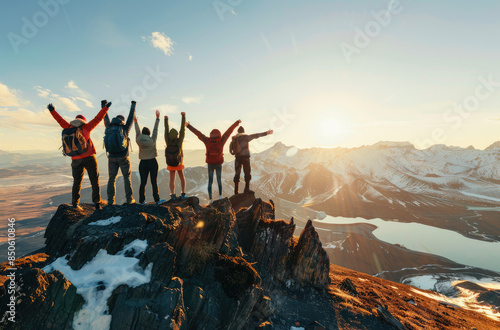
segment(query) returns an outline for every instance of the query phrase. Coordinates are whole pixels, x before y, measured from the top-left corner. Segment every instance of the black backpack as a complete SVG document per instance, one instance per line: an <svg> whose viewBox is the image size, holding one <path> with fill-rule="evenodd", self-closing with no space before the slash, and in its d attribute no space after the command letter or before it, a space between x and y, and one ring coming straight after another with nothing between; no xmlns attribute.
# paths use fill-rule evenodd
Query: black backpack
<svg viewBox="0 0 500 330"><path fill-rule="evenodd" d="M77 156L82 154L87 151L89 145L89 141L86 140L84 136L80 127L71 127L63 129L62 134L62 141L63 155L68 156Z"/></svg>
<svg viewBox="0 0 500 330"><path fill-rule="evenodd" d="M110 154L119 154L127 151L129 143L128 144L128 139L127 135L124 130L124 125L109 125L105 130L104 143L106 151Z"/></svg>
<svg viewBox="0 0 500 330"><path fill-rule="evenodd" d="M167 165L175 167L176 166L180 165L182 162L182 156L180 152L180 148L176 145L167 146L165 150L165 154Z"/></svg>

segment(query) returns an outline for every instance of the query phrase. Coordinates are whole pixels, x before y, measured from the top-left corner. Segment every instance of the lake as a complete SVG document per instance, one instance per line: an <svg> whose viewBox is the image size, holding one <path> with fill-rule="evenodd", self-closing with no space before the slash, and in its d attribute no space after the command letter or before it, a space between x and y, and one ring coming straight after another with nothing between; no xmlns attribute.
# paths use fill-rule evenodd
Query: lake
<svg viewBox="0 0 500 330"><path fill-rule="evenodd" d="M433 254L442 256L458 263L462 264L500 272L500 242L487 242L474 239L468 238L456 232L416 223L408 223L392 221L387 221L377 218L369 220L361 218L351 218L327 216L324 220L314 220L319 223L340 224L346 224L367 223L377 226L373 233L379 240L394 244L400 244L411 250Z"/></svg>

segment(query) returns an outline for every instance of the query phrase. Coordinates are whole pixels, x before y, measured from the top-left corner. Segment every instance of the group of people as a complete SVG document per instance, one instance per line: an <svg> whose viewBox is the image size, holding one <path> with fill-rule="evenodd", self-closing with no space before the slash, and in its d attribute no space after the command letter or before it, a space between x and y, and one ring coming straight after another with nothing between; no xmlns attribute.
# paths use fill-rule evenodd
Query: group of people
<svg viewBox="0 0 500 330"><path fill-rule="evenodd" d="M135 203L131 179L130 148L131 148L129 135L133 122L136 135L136 142L139 148L139 172L140 176L139 203L146 204L145 190L149 176L151 182L154 200L158 204L165 202L165 199L160 199L157 181L159 166L157 159L158 154L156 145L159 124L160 112L156 110L156 118L152 134L149 128L143 127L141 131L136 115L136 102L132 100L129 113L126 121L124 115L119 115L110 120L107 113L112 103L104 99L101 103L101 110L89 123L83 115L78 115L69 123L56 112L52 103L47 106L50 113L63 129L62 134L63 153L71 158L72 175L74 180L72 190L72 204L74 208L82 210L79 205L81 187L85 170L87 171L92 187L92 199L96 209L100 209L102 205L99 183L99 173L95 147L90 137L90 133L104 119L105 128L104 144L108 158L108 166L109 178L107 189L108 205L115 204L116 191L115 184L119 169L123 175L127 204ZM212 202L212 187L215 171L219 193L219 198L222 198L222 182L221 177L224 160L223 153L224 147L234 130L241 124L241 120L236 121L223 134L217 129L213 129L208 137L192 126L186 119L186 114L182 111L180 131L169 127L168 116L164 116L165 132L164 136L166 145L165 154L167 169L170 174L170 200L182 199L186 198L186 183L184 175L183 148L186 127L192 132L206 145L206 162L208 166L208 194ZM242 167L245 178L245 192L250 191L251 172L249 142L254 139L274 133L272 130L250 135L245 134L245 129L241 125L232 139L229 148L235 159L234 193L238 194L240 176ZM177 197L175 191L176 172L181 184L181 195Z"/></svg>

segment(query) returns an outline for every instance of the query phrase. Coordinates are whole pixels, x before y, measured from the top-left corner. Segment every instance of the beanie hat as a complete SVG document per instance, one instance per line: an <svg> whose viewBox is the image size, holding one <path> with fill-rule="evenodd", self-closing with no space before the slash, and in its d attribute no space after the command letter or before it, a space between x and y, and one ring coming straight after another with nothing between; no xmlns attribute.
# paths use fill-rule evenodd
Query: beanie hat
<svg viewBox="0 0 500 330"><path fill-rule="evenodd" d="M78 115L74 118L81 119L86 122L87 122L85 117L82 115Z"/></svg>
<svg viewBox="0 0 500 330"><path fill-rule="evenodd" d="M245 131L243 127L241 125L238 129L238 133L244 133Z"/></svg>
<svg viewBox="0 0 500 330"><path fill-rule="evenodd" d="M145 135L149 135L151 134L149 128L145 127L144 126L141 133Z"/></svg>
<svg viewBox="0 0 500 330"><path fill-rule="evenodd" d="M118 118L123 121L125 120L125 117L122 115L117 115L116 118Z"/></svg>

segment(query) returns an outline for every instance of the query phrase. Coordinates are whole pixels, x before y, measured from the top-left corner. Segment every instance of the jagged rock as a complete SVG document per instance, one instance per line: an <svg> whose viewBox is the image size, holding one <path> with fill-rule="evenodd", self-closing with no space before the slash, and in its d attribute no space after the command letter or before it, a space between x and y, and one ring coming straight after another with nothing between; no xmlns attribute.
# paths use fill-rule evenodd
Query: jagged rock
<svg viewBox="0 0 500 330"><path fill-rule="evenodd" d="M391 325L395 328L399 330L405 330L406 328L402 323L392 316L390 312L385 308L381 306L377 306L377 312L378 316L386 322Z"/></svg>
<svg viewBox="0 0 500 330"><path fill-rule="evenodd" d="M294 279L304 284L312 285L318 288L324 288L330 283L329 272L330 263L328 255L323 248L317 233L314 228L310 219L307 223L300 236L297 245L293 248L293 252L290 261L291 274Z"/></svg>
<svg viewBox="0 0 500 330"><path fill-rule="evenodd" d="M72 329L72 322L75 311L79 310L84 302L81 296L76 293L76 287L67 280L62 273L58 271L48 274L38 268L34 268L18 279L17 287L16 312L15 323L6 321L9 316L6 310L2 316L1 323L5 324L9 323L9 328L14 329ZM11 295L1 295L0 302L2 306L6 306Z"/></svg>
<svg viewBox="0 0 500 330"><path fill-rule="evenodd" d="M249 251L254 257L256 262L255 267L260 272L264 271L272 275L270 279L275 279L279 281L284 281L288 259L291 251L293 234L295 229L295 225L281 220L276 221L261 219L257 227L253 242L250 247Z"/></svg>

